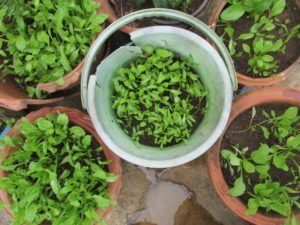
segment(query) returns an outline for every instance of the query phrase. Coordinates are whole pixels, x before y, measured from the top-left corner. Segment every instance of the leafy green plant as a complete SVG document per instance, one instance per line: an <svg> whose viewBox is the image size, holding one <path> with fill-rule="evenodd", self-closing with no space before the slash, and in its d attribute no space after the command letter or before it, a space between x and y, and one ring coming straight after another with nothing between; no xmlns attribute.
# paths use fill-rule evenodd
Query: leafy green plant
<svg viewBox="0 0 300 225"><path fill-rule="evenodd" d="M17 127L23 135L11 137L5 136L2 141L6 146L10 146L17 149L5 159L1 164L0 168L8 172L6 177L0 179L0 187L5 188L12 197L13 202L10 208L14 214L13 225L26 224L36 225L40 224L44 221L48 221L55 225L67 224L68 225L91 225L95 220L99 224L105 223L96 215L95 208L106 208L116 202L108 197L108 184L117 180L117 175L107 172L107 166L110 162L102 159L102 148L97 146L92 136L86 133L81 127L72 125L69 121L68 116L62 112L57 114L49 114L43 118L39 118L33 124L26 119ZM7 155L2 155L2 157L7 157Z"/></svg>
<svg viewBox="0 0 300 225"><path fill-rule="evenodd" d="M229 190L228 194L235 197L245 195L248 190L250 197L247 204L248 208L247 214L251 215L255 214L259 208L263 208L268 212L272 211L278 213L283 216L287 217L285 224L295 225L299 224L293 214L293 209L296 208L300 209L300 192L299 188L300 180L300 166L296 159L300 157L300 136L299 132L300 118L297 107L289 107L283 114L277 116L273 110L269 113L263 111L266 120L254 125L250 124L248 131L252 132L256 132L258 127L262 130L265 140L269 139L272 134L278 141L271 146L261 141L259 149L249 149L248 147L241 149L237 146L232 146L232 149L221 149L222 162L222 166L230 171L235 180L233 187ZM271 172L272 167L290 174L294 177L288 183L283 184L273 180L277 178L272 177ZM259 178L259 183L252 183L248 176L252 174ZM245 182L248 182L248 185L254 188L252 190L247 189ZM256 115L253 109L252 118Z"/></svg>
<svg viewBox="0 0 300 225"><path fill-rule="evenodd" d="M55 82L60 85L64 84L63 77L75 67L84 57L87 52L93 38L96 33L101 31L101 25L107 18L107 14L97 14L98 5L91 0L68 0L64 1L54 0L33 1L16 0L12 1L5 1L1 3L0 16L0 55L3 59L0 66L6 76L13 76L16 81L21 87L27 91L29 97L45 98L46 94L35 88L38 83Z"/></svg>
<svg viewBox="0 0 300 225"><path fill-rule="evenodd" d="M156 49L147 45L144 49L144 54L129 64L121 68L117 72L117 76L113 79L114 89L112 106L116 113L117 121L128 134L137 142L142 142L149 139L152 145L159 145L161 148L168 144L174 144L182 141L187 142L193 128L196 124L196 117L205 115L207 105L206 100L207 92L201 82L199 75L194 72L192 58L182 58L178 57L171 51L161 48Z"/></svg>
<svg viewBox="0 0 300 225"><path fill-rule="evenodd" d="M152 0L155 7L158 8L166 8L177 9L181 7L182 7L184 11L187 11L188 8L191 4L193 0ZM145 3L146 0L135 0L135 3L139 5Z"/></svg>
<svg viewBox="0 0 300 225"><path fill-rule="evenodd" d="M291 21L289 20L281 21L276 17L284 11L286 4L285 0L268 0L264 1L256 0L228 0L229 6L221 13L220 17L221 21L220 26L224 26L224 32L222 35L223 40L228 43L228 48L231 55L238 58L245 54L247 54L249 58L248 63L249 69L247 71L260 76L269 76L278 73L279 65L278 60L274 58L274 53L280 53L284 54L286 45L292 38L300 38L300 24L288 30L287 26ZM249 31L238 36L235 35L235 31L232 24L246 14L253 23ZM243 51L237 52L236 48L239 43L242 47ZM274 31L278 30L278 37L271 33ZM251 45L247 44L247 42L251 41Z"/></svg>

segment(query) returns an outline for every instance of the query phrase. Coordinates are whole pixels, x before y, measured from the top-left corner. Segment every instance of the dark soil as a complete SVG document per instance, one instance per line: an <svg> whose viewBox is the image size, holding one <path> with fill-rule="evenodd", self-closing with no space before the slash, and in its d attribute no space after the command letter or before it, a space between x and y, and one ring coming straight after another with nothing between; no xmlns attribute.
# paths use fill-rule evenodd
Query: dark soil
<svg viewBox="0 0 300 225"><path fill-rule="evenodd" d="M116 0L112 1L112 0L110 1L115 3L116 4L112 4L115 10L117 17L119 18L132 12L144 9L150 8L154 8L154 4L153 4L152 0L146 0L144 4L138 5L135 2L135 0ZM195 12L201 4L202 4L203 0L193 0L191 4L188 8L186 12L186 13L191 14ZM135 25L133 26L145 27L149 26L154 25L151 19L146 19L132 25ZM179 8L175 10L177 10L185 12L182 6Z"/></svg>
<svg viewBox="0 0 300 225"><path fill-rule="evenodd" d="M279 69L278 69L277 73L281 72L288 68L291 64L295 62L299 56L300 48L300 39L294 38L287 43L285 53L283 54L280 52L270 53L274 58L278 60ZM296 25L300 24L300 9L293 0L286 0L286 9L279 15L275 17L282 22L289 18L290 22L287 26L289 30ZM249 14L246 14L237 21L232 23L235 33L234 38L236 38L241 34L250 32L250 28L253 24L253 19L249 18ZM248 54L244 54L240 57L233 57L236 69L239 72L250 77L257 78L261 78L262 76L254 74L249 70L248 61L250 58ZM242 44L245 43L252 47L252 39L248 40L237 40L236 52L244 52L242 48ZM216 32L220 37L224 32L224 26L216 26ZM275 29L269 33L276 36L275 41L280 39L281 35L279 34L278 29Z"/></svg>
<svg viewBox="0 0 300 225"><path fill-rule="evenodd" d="M195 197L191 198L193 199L188 199L184 201L177 211L174 219L175 219L174 225L222 225L216 221L215 220L206 210L206 209L199 205L195 199Z"/></svg>
<svg viewBox="0 0 300 225"><path fill-rule="evenodd" d="M229 127L224 135L222 144L220 149L232 149L232 145L233 146L239 145L240 149L247 147L249 148L249 156L251 153L251 151L259 149L260 143L264 143L269 145L278 144L277 138L271 133L269 140L265 140L262 131L258 128L255 133L248 130L251 119L252 111L251 109L239 115ZM269 113L273 109L277 115L281 115L290 105L286 105L273 104L271 105L256 106L256 115L254 118L252 124L254 125L267 119L261 114L263 110ZM274 182L278 182L283 185L287 184L289 181L293 180L293 176L288 172L283 171L272 166L269 172ZM245 181L250 180L252 185L247 185L247 182L245 182L247 187L246 193L239 198L245 203L247 203L250 196L247 192L252 192L255 185L260 183L258 173L252 174L245 174L244 179ZM235 179L230 173L229 169L222 168L223 175L229 187L233 187ZM290 161L286 161L290 169L296 166ZM299 164L300 162L300 158L294 158ZM234 175L238 178L238 173L235 171ZM300 187L296 187L294 188L299 189ZM264 126L268 128L267 124ZM263 210L262 213L266 213Z"/></svg>

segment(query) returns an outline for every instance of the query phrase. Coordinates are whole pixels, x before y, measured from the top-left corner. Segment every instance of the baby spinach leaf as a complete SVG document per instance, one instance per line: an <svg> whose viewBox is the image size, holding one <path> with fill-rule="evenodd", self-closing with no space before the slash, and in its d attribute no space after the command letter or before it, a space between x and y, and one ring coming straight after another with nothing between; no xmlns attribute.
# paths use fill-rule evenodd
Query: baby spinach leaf
<svg viewBox="0 0 300 225"><path fill-rule="evenodd" d="M229 195L236 197L243 195L246 189L246 187L244 183L243 178L241 175L237 180L236 178L234 185L228 192Z"/></svg>

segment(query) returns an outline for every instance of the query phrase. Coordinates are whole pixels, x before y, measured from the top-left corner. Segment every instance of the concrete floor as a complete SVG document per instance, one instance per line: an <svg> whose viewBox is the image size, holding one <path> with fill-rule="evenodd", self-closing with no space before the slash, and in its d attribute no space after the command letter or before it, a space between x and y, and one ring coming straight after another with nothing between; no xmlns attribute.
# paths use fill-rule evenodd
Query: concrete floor
<svg viewBox="0 0 300 225"><path fill-rule="evenodd" d="M233 214L223 203L218 197L212 185L206 166L205 155L185 165L169 169L161 170L153 170L136 166L123 161L123 184L120 198L111 218L108 222L111 225L129 225L135 223L135 225L216 225L220 224L227 225L243 225L248 224ZM286 80L279 84L295 88L300 90L300 62L298 62L298 66ZM0 213L0 225L8 225L10 222L4 213ZM80 103L80 99L75 99L76 100L66 105L74 107L79 107ZM210 10L212 9L217 0L213 0ZM135 221L138 217L142 221ZM204 16L204 20L208 17Z"/></svg>

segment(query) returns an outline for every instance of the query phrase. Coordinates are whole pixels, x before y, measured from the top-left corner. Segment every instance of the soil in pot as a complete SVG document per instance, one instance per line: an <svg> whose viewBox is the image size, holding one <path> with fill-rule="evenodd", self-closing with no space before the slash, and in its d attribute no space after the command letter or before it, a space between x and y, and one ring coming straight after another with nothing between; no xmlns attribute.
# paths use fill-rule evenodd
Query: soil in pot
<svg viewBox="0 0 300 225"><path fill-rule="evenodd" d="M235 64L236 70L240 73L250 77L255 78L269 77L283 71L296 61L299 56L300 48L300 38L295 37L289 40L286 45L284 53L279 51L273 52L267 52L266 54L271 56L275 58L278 62L278 68L274 71L271 71L274 67L273 65L270 70L266 70L270 73L266 75L256 73L255 74L247 62L252 58L245 51L241 45L246 44L251 47L251 51L252 55L252 44L254 39L252 38L245 40L237 39L242 34L250 33L250 30L254 23L252 18L248 15L250 14L246 13L240 18L234 22L229 22L234 30L233 39L236 43L235 52L237 53L233 54L233 59ZM285 28L278 26L274 29L270 31L264 33L275 36L275 39L265 39L265 40L270 40L274 42L284 37L283 30L281 29L286 29L290 30L297 25L300 25L300 9L297 5L294 0L286 0L286 7L282 13L274 17L275 20L279 20ZM225 30L226 26L220 20L216 27L216 33L220 36L225 34ZM225 35L224 38L226 45L229 46L229 39L227 35ZM269 13L264 13L263 17L264 16L268 16ZM289 23L285 25L284 24L285 21L289 21ZM227 5L224 9L228 9ZM280 22L274 22L275 24Z"/></svg>
<svg viewBox="0 0 300 225"><path fill-rule="evenodd" d="M152 0L146 0L144 3L140 4L135 3L139 1L135 0L111 0L112 4L114 7L117 17L119 18L132 12L144 9L150 8L154 8L154 5ZM183 6L180 7L175 10L177 10L191 14L195 12L203 2L203 0L192 0L192 2L186 10L185 10ZM136 26L141 27L145 27L153 25L153 24L151 19L140 20L137 24L133 24Z"/></svg>
<svg viewBox="0 0 300 225"><path fill-rule="evenodd" d="M266 140L263 130L257 126L255 132L249 130L249 125L260 124L260 123L270 131L272 126L262 122L267 120L263 114L263 110L270 114L272 109L277 115L282 115L291 105L271 104L269 105L264 105L255 107L256 114L251 108L237 117L229 127L223 137L221 149L231 150L233 145L241 149L248 147L250 149L246 153L247 159L251 157L252 152L260 148L261 143L267 144L269 147L278 144L278 139L272 132L270 132L268 140ZM271 162L270 165L270 169L268 172L272 179L272 182L278 182L284 186L294 179L294 177L290 170L299 170L295 165L295 161L300 166L300 153L297 153L297 156L287 160L286 163L290 171L284 171L275 167ZM255 173L250 173L244 172L243 175L244 182L246 185L246 192L238 198L247 205L249 199L253 197L250 193L253 193L254 187L257 184L263 183L260 177L260 175L257 170ZM237 171L237 167L231 167L225 166L226 163L223 157L221 161L223 175L225 180L230 188L234 187L235 182L241 173ZM275 211L268 212L263 208L259 208L259 212L270 215L274 215ZM300 192L299 178L298 183L290 185L290 187ZM299 196L299 192L294 194L290 196ZM295 205L292 210L296 210ZM255 164L256 167L259 164Z"/></svg>
<svg viewBox="0 0 300 225"><path fill-rule="evenodd" d="M208 103L206 99L207 93L200 79L200 75L196 73L193 69L194 64L191 58L185 60L175 53L165 49L148 46L144 48L144 55L122 67L117 71L117 75L113 80L114 90L112 98L113 100L112 107L115 113L117 122L122 128L132 139L138 143L150 146L159 147L170 146L179 143L183 141L187 143L189 137L201 123L204 117Z"/></svg>

